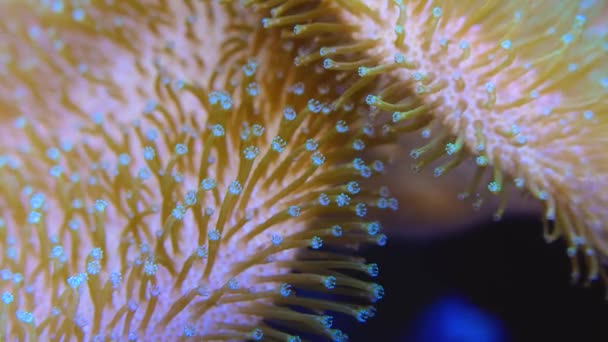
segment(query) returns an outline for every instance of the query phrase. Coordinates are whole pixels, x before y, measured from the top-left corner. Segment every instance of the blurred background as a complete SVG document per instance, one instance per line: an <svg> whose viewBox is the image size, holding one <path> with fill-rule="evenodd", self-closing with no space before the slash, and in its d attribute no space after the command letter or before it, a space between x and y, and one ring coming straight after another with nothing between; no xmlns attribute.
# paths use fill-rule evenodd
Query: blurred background
<svg viewBox="0 0 608 342"><path fill-rule="evenodd" d="M408 239L392 236L385 247L375 247L364 251L364 257L381 265L378 281L385 287L385 297L377 304L378 314L363 325L348 319L338 318L335 323L349 333L350 341L447 341L451 342L474 341L484 342L521 341L608 341L608 303L605 299L605 291L599 283L586 288L581 285L572 286L570 282L570 267L563 242L548 244L543 240L540 220L535 216L505 217L501 222L483 222L466 231L431 239Z"/></svg>

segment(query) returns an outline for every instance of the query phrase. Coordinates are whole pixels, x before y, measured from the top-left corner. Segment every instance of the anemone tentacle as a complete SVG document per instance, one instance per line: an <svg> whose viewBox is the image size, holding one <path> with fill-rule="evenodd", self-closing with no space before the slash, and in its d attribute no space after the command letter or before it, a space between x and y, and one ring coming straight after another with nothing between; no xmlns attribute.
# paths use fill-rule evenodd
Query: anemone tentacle
<svg viewBox="0 0 608 342"><path fill-rule="evenodd" d="M389 132L396 134L420 130L430 139L427 144L411 151L414 172L432 164L437 177L464 163L476 165L472 183L459 197L474 197L474 205L479 205L480 194L489 193L499 197L495 218L500 219L505 209L510 188L528 193L541 202L545 208L545 235L548 241L562 236L569 242L568 254L573 260L573 280L579 281L579 260L587 260L587 282L605 276L595 257L596 252L607 255L606 230L608 199L605 195L607 174L606 148L608 73L608 31L605 27L606 8L602 2L584 1L496 1L492 0L448 1L366 1L274 1L253 0L245 2L267 16L262 22L267 28L281 30L284 37L307 41L310 46L293 60L296 65L321 65L328 71L350 72L361 78L344 93L350 96L365 96L374 116L388 116L392 122Z"/></svg>
<svg viewBox="0 0 608 342"><path fill-rule="evenodd" d="M340 82L319 72L317 68L295 68L290 62L299 46L297 42L286 42L256 26L243 23L229 34L212 71L177 49L149 55L144 52L126 52L119 45L101 56L113 62L110 53L140 58L152 71L128 67L119 78L107 77L109 86L126 90L126 106L106 92L99 100L114 104L89 112L87 95L73 96L74 106L87 115L77 115L65 106L59 106L68 123L79 122L73 127L49 130L37 105L28 109L28 99L14 99L21 113L9 130L15 142L2 146L0 158L0 258L1 272L0 338L76 340L149 339L259 340L268 339L299 340L298 333L312 334L332 340L346 340L346 335L332 326L332 313L342 313L362 322L374 315L373 303L383 297L383 288L368 278L377 276L378 266L351 255L360 244L386 244L386 238L376 217L381 211L398 209L387 188L370 187L369 180L382 176L385 160L367 160L364 152L389 141L360 112L364 102L349 102L343 106L333 106L331 101L344 91ZM335 294L339 300L315 299L301 293ZM214 14L229 16L229 9L216 7ZM137 81L142 89L127 89Z"/></svg>

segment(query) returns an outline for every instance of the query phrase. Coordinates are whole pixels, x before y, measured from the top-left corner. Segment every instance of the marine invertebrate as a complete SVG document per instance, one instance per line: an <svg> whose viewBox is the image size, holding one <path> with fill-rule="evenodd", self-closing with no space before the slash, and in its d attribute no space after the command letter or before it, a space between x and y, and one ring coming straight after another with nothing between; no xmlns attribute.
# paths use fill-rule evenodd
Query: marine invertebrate
<svg viewBox="0 0 608 342"><path fill-rule="evenodd" d="M605 22L596 21L590 31L588 22L605 7L601 2L587 1L435 1L314 1L275 1L252 0L244 2L266 11L265 27L282 29L285 37L308 40L312 46L297 57L294 63L301 65L320 63L328 70L349 71L361 77L344 94L363 94L376 113L386 113L392 117L394 132L421 130L428 143L411 151L416 171L441 159L434 169L435 176L442 176L471 157L475 166L473 180L460 197L488 192L498 196L499 203L495 216L498 220L506 207L509 187L514 187L524 191L541 201L545 209L545 237L550 241L562 236L568 241L575 282L585 270L588 282L605 276L596 259L596 252L607 255L606 236L608 198L605 191L608 178L606 147L608 64ZM488 182L483 179L489 169L493 171ZM578 266L585 259L587 267L584 271Z"/></svg>
<svg viewBox="0 0 608 342"><path fill-rule="evenodd" d="M117 62L112 55L99 53L100 50L119 52L118 47L131 51L147 48L137 39L136 30L144 28L151 31L158 30L168 19L161 17L162 9L150 2L144 9L136 2L124 2L4 1L0 5L3 20L0 24L0 73L4 80L1 85L0 105L4 108L2 118L6 123L14 120L20 111L30 116L43 110L31 110L35 107L55 113L64 112L64 108L70 108L70 115L85 117L87 112L74 103L74 97L85 96L92 98L104 96L99 92L109 91L113 97L124 100L124 94L109 87L116 76L111 73ZM50 126L57 122L48 115L42 115L36 119ZM27 104L29 108L17 108L21 104ZM144 20L154 16L155 20Z"/></svg>
<svg viewBox="0 0 608 342"><path fill-rule="evenodd" d="M0 338L76 340L189 338L214 340L269 339L297 341L297 331L342 341L346 335L332 327L331 312L341 312L363 322L374 313L371 304L383 296L382 286L360 278L377 275L378 269L349 253L363 243L386 243L380 224L373 219L375 212L398 207L385 188L371 188L366 181L382 173L384 164L381 160L366 160L362 152L386 141L364 116L356 114L362 103L348 102L336 107L329 102L341 91L339 84L312 68L298 69L289 64L297 43L286 44L255 26L241 25L233 31L233 45L226 43L215 66L196 64L195 55L169 50L166 54L137 55L154 70L132 68L115 70L119 74L105 80L113 87L127 87L135 82L151 82L129 92L125 107L108 94L101 95L96 110L89 110L88 96L73 97L75 107L91 118L76 121L80 124L53 130L35 120L41 113L20 116L11 128L2 128L15 142L3 146L0 161L0 266ZM300 290L341 295L336 302L297 295ZM127 55L118 46L103 55ZM222 7L213 7L216 17L229 16ZM72 119L71 108L63 106L59 109ZM26 111L27 100L16 106ZM238 55L231 52L234 46L240 47Z"/></svg>
<svg viewBox="0 0 608 342"><path fill-rule="evenodd" d="M124 109L133 98L152 91L151 85L156 75L156 62L170 57L175 73L198 72L204 78L211 77L211 66L217 66L219 54L208 51L220 51L223 44L228 44L234 49L240 42L236 39L230 41L222 28L231 26L230 20L236 15L220 15L217 11L218 6L211 3L169 2L153 0L133 1L28 1L5 1L0 4L0 12L3 19L0 23L0 74L4 80L0 86L0 108L4 108L2 118L8 123L21 113L52 128L61 121L56 117L82 119L102 106L108 110L124 112L119 119L129 121L125 115L138 111ZM189 52L189 42L207 48L207 53L200 51ZM137 72L139 77L128 77ZM129 70L119 74L116 70ZM32 116L44 112L48 115ZM88 101L79 101L83 97ZM144 76L146 81L140 82Z"/></svg>

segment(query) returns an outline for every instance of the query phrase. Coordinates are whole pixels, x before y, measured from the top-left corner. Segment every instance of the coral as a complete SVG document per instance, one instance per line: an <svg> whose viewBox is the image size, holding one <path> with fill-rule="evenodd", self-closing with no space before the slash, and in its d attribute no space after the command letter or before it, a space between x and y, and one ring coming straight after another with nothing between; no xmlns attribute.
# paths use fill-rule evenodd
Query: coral
<svg viewBox="0 0 608 342"><path fill-rule="evenodd" d="M429 140L426 144L411 151L415 172L434 164L434 175L440 177L471 158L475 164L473 180L460 197L473 197L477 205L486 192L496 195L499 203L494 218L500 219L507 204L510 188L526 192L543 204L546 240L564 237L569 245L568 254L572 260L574 281L586 270L588 282L605 275L597 262L596 253L607 254L606 233L608 198L605 191L608 178L606 150L608 71L608 45L606 31L601 15L606 5L592 1L509 1L487 0L452 1L405 1L340 0L332 1L275 1L251 0L245 2L267 15L263 22L266 28L282 30L284 37L309 41L310 47L295 58L296 65L322 64L325 69L356 74L361 78L346 90L350 97L363 94L376 117L390 116L394 133L421 131ZM586 269L580 269L579 262L585 260ZM490 170L491 175L487 181L483 178Z"/></svg>
<svg viewBox="0 0 608 342"><path fill-rule="evenodd" d="M84 119L103 106L107 111L122 112L119 119L124 122L131 120L125 115L139 112L134 108L124 109L132 99L154 91L153 84L160 64L172 63L172 71L181 75L196 72L204 79L210 78L214 67L220 65L219 59L243 48L242 41L231 36L246 35L247 31L239 31L235 10L226 6L231 15L222 15L216 11L220 7L207 1L196 5L191 2L169 2L156 0L122 1L89 0L85 1L46 1L29 0L1 2L0 9L3 19L0 23L0 75L4 76L0 89L0 108L5 108L0 119L8 123L21 114L42 122L48 127L56 127L59 115L64 119ZM194 43L198 48L193 50L187 47ZM241 29L252 23L244 21ZM228 27L230 36L223 31ZM48 115L32 116L44 112Z"/></svg>
<svg viewBox="0 0 608 342"><path fill-rule="evenodd" d="M35 65L42 79L11 63L3 70L15 88L26 87L28 94L2 98L2 116L17 116L12 125L1 125L5 144L0 149L0 279L0 339L35 340L152 340L187 338L210 340L299 340L298 332L342 341L347 335L332 327L332 313L343 313L363 322L375 313L372 304L383 296L383 287L367 279L378 274L377 264L369 264L352 253L362 244L386 244L386 237L375 217L381 211L398 209L386 187L372 187L368 181L384 173L384 161L366 159L365 152L390 141L360 112L366 108L363 102L347 101L335 106L333 101L342 92L341 83L315 67L297 68L290 63L299 45L262 30L259 21L232 23L234 7L185 2L172 4L164 30L125 30L143 43L129 47L106 34L103 23L88 38L107 42L95 54L70 39L69 50L84 53L73 60L32 41L8 43L39 58ZM68 19L74 9L45 17L32 11L32 21L44 22L45 33L79 35L80 17ZM70 69L85 62L99 78L95 92L82 88L90 79L85 75L51 67L55 61ZM95 2L83 13L95 21L94 9L107 12ZM216 39L203 39L211 29L225 32ZM334 294L332 301L304 294ZM205 14L197 19L182 14L195 12ZM155 40L169 35L173 42ZM11 106L19 115L4 111ZM69 103L57 100L64 94Z"/></svg>
<svg viewBox="0 0 608 342"><path fill-rule="evenodd" d="M606 126L607 50L606 5L599 1L546 0L538 2L486 0L442 1L371 0L115 1L109 0L58 1L11 0L0 2L0 134L4 137L0 152L0 223L1 269L0 337L22 339L136 339L190 337L218 340L263 339L299 339L295 334L307 332L339 341L347 336L331 327L331 312L341 312L363 321L373 314L372 304L384 294L380 285L359 278L377 273L377 267L351 255L361 243L386 243L375 216L380 209L397 209L397 201L379 184L387 171L380 146L418 134L426 142L410 151L416 173L432 167L432 175L459 184L471 173L473 180L460 195L478 209L488 196L497 205L494 217L499 220L515 191L536 199L544 208L546 239L566 238L575 282L585 272L587 282L604 276L595 254L608 255L605 233L607 199ZM431 185L417 200L435 209L446 188ZM339 295L334 302L300 295L308 292ZM256 15L241 6L256 8Z"/></svg>
<svg viewBox="0 0 608 342"><path fill-rule="evenodd" d="M28 116L45 109L55 113L64 112L67 106L71 115L77 115L81 118L88 116L73 99L84 95L90 98L103 96L102 91L111 92L112 96L126 101L123 93L111 87L111 80L117 76L112 74L116 62L113 55L98 52L106 50L116 53L122 49L132 52L137 48L142 48L144 44L132 44L137 41L136 28L143 27L152 31L160 30L164 20L155 20L149 27L133 18L146 18L155 13L161 13L162 9L148 6L145 13L136 2L127 2L81 1L5 1L0 4L0 9L3 19L0 23L0 72L3 77L0 94L0 103L5 109L1 118L5 123L14 120L22 111ZM50 125L56 123L48 115L34 118ZM18 108L22 104L27 104L28 108ZM124 64L135 63L130 60Z"/></svg>

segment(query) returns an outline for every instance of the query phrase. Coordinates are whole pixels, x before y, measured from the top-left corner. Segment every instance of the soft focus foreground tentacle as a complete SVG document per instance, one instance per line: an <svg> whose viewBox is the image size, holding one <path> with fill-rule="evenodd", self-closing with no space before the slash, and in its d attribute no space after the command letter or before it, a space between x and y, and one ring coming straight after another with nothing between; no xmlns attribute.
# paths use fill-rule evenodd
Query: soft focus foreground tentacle
<svg viewBox="0 0 608 342"><path fill-rule="evenodd" d="M245 340L276 339L299 340L298 334L307 333L333 340L345 340L347 335L332 327L332 313L343 313L363 322L374 314L372 304L383 296L383 287L368 280L379 272L377 267L351 255L360 244L386 244L381 225L374 219L381 211L398 209L387 188L371 188L369 181L382 175L385 162L366 159L365 151L390 141L358 111L366 104L354 101L345 106L332 106L332 100L344 92L341 81L317 68L296 69L290 62L300 45L296 42L285 42L254 24L231 22L232 10L213 5L216 22L209 26L208 18L174 17L171 27L183 27L188 38L169 45L155 43L156 33L133 31L146 45L132 51L113 44L99 56L116 70L100 68L110 73L102 89L120 89L122 95L80 93L72 98L73 107L60 105L49 113L65 118L65 127L50 129L42 118L46 112L38 104L27 107L31 98L11 98L20 114L9 127L2 127L12 141L2 146L0 161L0 251L1 278L0 337L21 340L69 339L85 340L162 338L166 339ZM213 39L203 42L202 35L217 24L224 34L212 62L201 61ZM335 301L305 297L299 293L337 294ZM209 9L206 3L186 7L200 14ZM44 98L48 88L29 85ZM88 111L92 101L96 111Z"/></svg>

